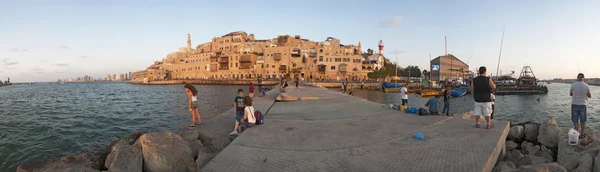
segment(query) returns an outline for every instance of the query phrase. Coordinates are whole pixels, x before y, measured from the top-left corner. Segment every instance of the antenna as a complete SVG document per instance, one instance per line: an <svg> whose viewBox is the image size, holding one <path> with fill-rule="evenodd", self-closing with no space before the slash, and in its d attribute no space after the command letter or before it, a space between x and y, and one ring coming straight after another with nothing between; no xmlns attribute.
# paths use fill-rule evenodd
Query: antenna
<svg viewBox="0 0 600 172"><path fill-rule="evenodd" d="M496 80L498 80L498 74L500 61L502 52L503 45L503 41L505 32L505 28L504 26L502 36L500 49L498 61L497 68L496 76Z"/></svg>

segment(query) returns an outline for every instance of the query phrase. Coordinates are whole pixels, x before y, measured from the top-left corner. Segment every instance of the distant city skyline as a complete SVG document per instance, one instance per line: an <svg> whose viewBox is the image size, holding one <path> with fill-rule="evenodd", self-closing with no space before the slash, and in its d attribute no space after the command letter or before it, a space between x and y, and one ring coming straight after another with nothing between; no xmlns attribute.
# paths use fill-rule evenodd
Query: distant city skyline
<svg viewBox="0 0 600 172"><path fill-rule="evenodd" d="M0 1L0 79L10 77L12 82L25 82L56 81L62 78L71 78L86 75L101 79L110 73L129 72L141 70L181 47L185 47L187 34L191 34L193 47L229 32L241 30L256 35L257 39L270 38L285 34L298 35L311 40L324 40L330 36L342 40L342 44L357 44L360 40L363 52L370 48L376 50L380 39L386 45L385 56L392 61L396 61L396 54L400 66L416 65L429 71L429 53L432 59L444 54L444 37L448 38L447 51L470 65L471 71L480 66L486 66L489 73L496 73L502 28L506 27L500 70L506 73L513 71L518 75L523 65L530 65L538 77L543 79L562 78L574 78L580 72L585 73L587 78L600 78L600 70L595 69L600 58L595 57L600 37L600 23L594 22L600 15L600 1L585 1L576 3L565 1L452 1L356 1L332 2L308 0L295 2L239 1L206 2L190 1L179 2L155 1L62 1L58 2L36 0L32 1Z"/></svg>

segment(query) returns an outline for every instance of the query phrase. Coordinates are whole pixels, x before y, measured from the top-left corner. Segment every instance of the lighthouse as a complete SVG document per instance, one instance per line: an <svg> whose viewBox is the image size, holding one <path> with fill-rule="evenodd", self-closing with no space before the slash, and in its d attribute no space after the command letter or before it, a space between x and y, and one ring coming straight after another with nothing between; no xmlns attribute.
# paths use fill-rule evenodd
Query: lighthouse
<svg viewBox="0 0 600 172"><path fill-rule="evenodd" d="M379 48L379 52L380 56L383 56L383 53L384 45L381 39L378 46Z"/></svg>

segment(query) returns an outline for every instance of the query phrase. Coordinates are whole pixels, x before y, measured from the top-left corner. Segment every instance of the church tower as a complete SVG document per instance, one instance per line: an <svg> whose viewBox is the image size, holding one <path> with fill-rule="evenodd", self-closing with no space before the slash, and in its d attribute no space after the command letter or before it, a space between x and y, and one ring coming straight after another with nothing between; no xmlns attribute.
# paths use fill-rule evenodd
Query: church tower
<svg viewBox="0 0 600 172"><path fill-rule="evenodd" d="M193 49L191 47L191 37L189 33L188 32L187 39L187 49L189 50Z"/></svg>

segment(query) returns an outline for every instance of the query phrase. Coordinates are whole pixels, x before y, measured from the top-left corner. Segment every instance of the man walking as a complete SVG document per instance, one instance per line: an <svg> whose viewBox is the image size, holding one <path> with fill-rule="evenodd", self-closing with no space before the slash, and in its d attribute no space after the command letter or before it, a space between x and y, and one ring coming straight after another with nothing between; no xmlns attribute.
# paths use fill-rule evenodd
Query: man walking
<svg viewBox="0 0 600 172"><path fill-rule="evenodd" d="M405 84L404 84L402 88L401 87L400 91L402 102L402 106L408 105L408 102L407 87L409 85Z"/></svg>
<svg viewBox="0 0 600 172"><path fill-rule="evenodd" d="M443 110L442 115L450 116L450 111L449 113L450 107L449 109L450 99L450 91L451 87L446 87L446 90L445 88L443 95L444 93L444 100L443 98L444 103L444 107Z"/></svg>
<svg viewBox="0 0 600 172"><path fill-rule="evenodd" d="M487 77L486 68L487 67L481 66L478 71L479 77L474 78L470 89L474 99L475 103L474 111L474 115L476 122L476 128L480 128L480 116L483 115L487 123L487 129L491 129L493 126L491 122L490 114L492 110L491 104L492 100L490 95L496 88L496 86L491 78Z"/></svg>
<svg viewBox="0 0 600 172"><path fill-rule="evenodd" d="M570 96L572 96L572 103L571 108L572 110L571 119L574 125L575 130L579 131L583 135L584 133L585 123L587 119L586 110L587 110L588 98L591 98L591 93L588 85L584 81L584 74L580 72L577 76L577 82L572 83L570 90ZM581 130L578 129L581 127Z"/></svg>

